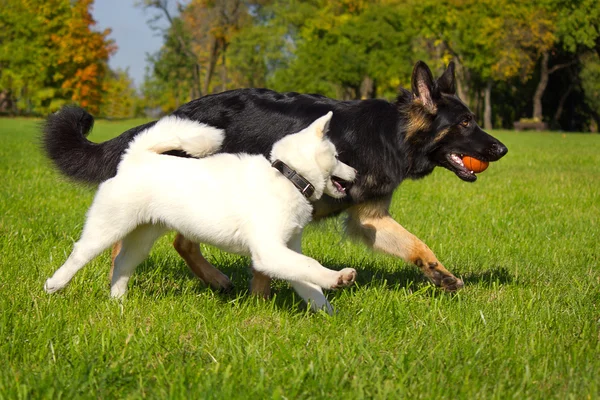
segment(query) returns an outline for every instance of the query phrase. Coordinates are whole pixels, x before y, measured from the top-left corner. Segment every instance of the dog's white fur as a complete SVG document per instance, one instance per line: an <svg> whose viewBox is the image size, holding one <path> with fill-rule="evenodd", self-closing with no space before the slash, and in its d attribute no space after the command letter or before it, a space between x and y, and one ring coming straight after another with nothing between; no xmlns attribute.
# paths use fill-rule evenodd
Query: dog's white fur
<svg viewBox="0 0 600 400"><path fill-rule="evenodd" d="M121 297L126 293L128 281L137 265L146 258L155 240L167 231L176 230L185 236L198 242L208 243L230 252L251 256L254 269L271 277L288 280L313 309L324 309L331 313L332 309L321 290L347 286L355 280L356 271L350 267L337 272L326 268L313 259L300 254L300 240L303 228L311 219L311 202L326 194L336 198L345 195L331 181L332 175L351 182L357 173L354 169L338 161L334 145L324 137L331 115L331 111L300 132L283 138L272 149L271 160L279 159L310 181L316 189L309 202L264 156L241 154L219 154L200 159L165 156L157 153L178 148L200 158L219 151L224 137L221 130L189 120L167 116L136 137L123 157L115 177L101 184L89 210L82 235L66 262L46 282L44 288L49 293L62 289L82 267L115 242L122 240L122 248L116 260L111 285L111 297Z"/></svg>

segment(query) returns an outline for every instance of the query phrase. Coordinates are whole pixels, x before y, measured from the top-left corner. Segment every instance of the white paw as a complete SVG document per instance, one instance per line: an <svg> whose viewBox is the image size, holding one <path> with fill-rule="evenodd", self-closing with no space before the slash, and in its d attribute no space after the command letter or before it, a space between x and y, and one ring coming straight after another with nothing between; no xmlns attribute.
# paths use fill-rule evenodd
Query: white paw
<svg viewBox="0 0 600 400"><path fill-rule="evenodd" d="M356 277L356 270L352 268L344 268L338 272L337 280L331 288L334 289L345 287L352 285L355 281Z"/></svg>
<svg viewBox="0 0 600 400"><path fill-rule="evenodd" d="M124 297L126 293L127 290L122 288L114 287L112 289L111 287L111 292L110 294L111 298L116 299L120 299Z"/></svg>
<svg viewBox="0 0 600 400"><path fill-rule="evenodd" d="M62 284L55 282L52 281L52 278L50 278L45 282L44 286L44 290L48 293L50 294L55 292L64 288L66 284L64 283Z"/></svg>

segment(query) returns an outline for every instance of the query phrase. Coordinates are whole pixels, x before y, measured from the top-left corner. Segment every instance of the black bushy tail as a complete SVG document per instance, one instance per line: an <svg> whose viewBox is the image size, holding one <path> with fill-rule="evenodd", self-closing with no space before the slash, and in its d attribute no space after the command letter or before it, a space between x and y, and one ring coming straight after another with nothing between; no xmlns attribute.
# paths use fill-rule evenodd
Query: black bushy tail
<svg viewBox="0 0 600 400"><path fill-rule="evenodd" d="M61 173L77 181L93 184L97 184L109 179L115 175L122 155L135 135L153 125L155 121L131 129L108 141L101 143L90 142L86 137L92 129L94 122L93 117L83 109L75 106L65 106L60 111L49 116L43 125L42 142L45 153L50 158Z"/></svg>

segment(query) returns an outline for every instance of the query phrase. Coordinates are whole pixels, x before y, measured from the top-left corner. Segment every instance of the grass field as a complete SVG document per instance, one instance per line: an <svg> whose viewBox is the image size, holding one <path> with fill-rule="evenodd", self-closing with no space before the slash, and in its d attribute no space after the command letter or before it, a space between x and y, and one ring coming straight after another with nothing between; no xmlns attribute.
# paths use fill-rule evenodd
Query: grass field
<svg viewBox="0 0 600 400"><path fill-rule="evenodd" d="M172 234L159 241L147 261L135 272L125 301L109 300L108 274L110 258L107 251L79 273L65 291L49 296L41 290L44 282L65 259L79 235L94 189L75 185L61 178L41 155L36 142L37 121L0 119L0 266L0 399L35 398L275 398L299 399L318 398L579 399L600 397L600 135L494 132L509 148L509 155L486 170L475 184L466 184L442 168L424 180L403 183L395 194L391 213L403 225L429 245L446 267L465 280L465 289L452 296L433 289L413 266L389 257L375 254L342 238L341 218L310 226L303 242L305 252L331 268L355 267L359 274L356 287L327 294L338 313L334 317L310 313L284 282L276 282L273 299L265 301L248 296L247 260L205 247L205 255L235 281L236 293L225 295L210 291L192 276L171 246ZM140 122L98 122L91 140L103 141Z"/></svg>

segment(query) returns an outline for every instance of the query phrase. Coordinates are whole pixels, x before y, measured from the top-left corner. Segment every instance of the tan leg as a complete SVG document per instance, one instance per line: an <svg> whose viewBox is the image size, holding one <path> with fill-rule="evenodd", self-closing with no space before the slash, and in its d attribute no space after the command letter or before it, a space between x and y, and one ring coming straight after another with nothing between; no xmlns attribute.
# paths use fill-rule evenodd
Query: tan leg
<svg viewBox="0 0 600 400"><path fill-rule="evenodd" d="M112 248L111 259L111 267L109 273L109 282L112 282L113 273L115 264L115 260L117 256L120 252L122 247L122 242L120 241L116 243L115 243Z"/></svg>
<svg viewBox="0 0 600 400"><path fill-rule="evenodd" d="M231 290L233 286L228 277L208 262L203 256L200 249L199 244L187 239L182 235L178 233L173 244L175 249L185 261L192 272L206 284L213 288L213 289L227 291Z"/></svg>
<svg viewBox="0 0 600 400"><path fill-rule="evenodd" d="M270 277L259 272L253 269L252 270L253 276L251 280L250 290L251 294L257 296L262 297L266 299L270 297L271 291L271 286L270 288L271 281Z"/></svg>
<svg viewBox="0 0 600 400"><path fill-rule="evenodd" d="M463 282L447 270L438 260L432 251L425 244L395 221L389 214L388 210L390 202L389 198L384 200L372 201L351 207L348 211L350 217L347 224L347 231L353 236L360 238L368 245L376 250L400 257L406 261L416 264L432 282L448 291L456 291L464 286Z"/></svg>
<svg viewBox="0 0 600 400"><path fill-rule="evenodd" d="M233 287L229 278L209 263L202 255L198 244L188 240L182 234L177 234L174 242L174 246L177 251L184 260L192 272L207 285L217 290L230 291ZM109 274L109 280L112 281L114 266L114 261L121 250L121 242L118 242L113 246L111 258L111 268Z"/></svg>

